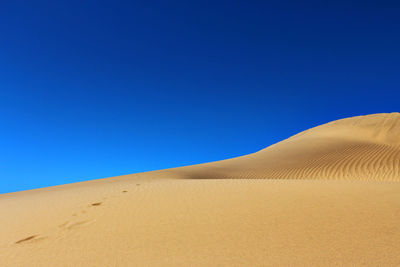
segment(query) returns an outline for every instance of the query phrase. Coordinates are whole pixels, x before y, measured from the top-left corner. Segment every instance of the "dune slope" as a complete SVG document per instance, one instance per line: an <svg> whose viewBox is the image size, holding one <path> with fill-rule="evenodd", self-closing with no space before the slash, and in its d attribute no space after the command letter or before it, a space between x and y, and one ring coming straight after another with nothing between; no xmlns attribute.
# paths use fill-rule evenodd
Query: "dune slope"
<svg viewBox="0 0 400 267"><path fill-rule="evenodd" d="M400 222L400 113L362 116L335 121L306 131L258 152L241 157L217 162L103 179L73 184L0 195L0 266L356 266L400 266L400 230L398 226Z"/></svg>
<svg viewBox="0 0 400 267"><path fill-rule="evenodd" d="M358 180L375 180L400 181L400 113L394 113L390 114L377 114L343 119L310 129L256 153L237 158L195 166L191 166L174 170L178 174L182 175L187 178L234 178L291 179L323 179Z"/></svg>

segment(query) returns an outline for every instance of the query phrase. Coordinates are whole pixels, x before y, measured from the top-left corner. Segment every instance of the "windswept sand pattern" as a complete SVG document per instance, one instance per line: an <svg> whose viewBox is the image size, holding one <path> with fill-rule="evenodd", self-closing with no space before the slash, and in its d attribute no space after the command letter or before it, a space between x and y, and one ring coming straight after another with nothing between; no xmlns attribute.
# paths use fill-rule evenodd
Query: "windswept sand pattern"
<svg viewBox="0 0 400 267"><path fill-rule="evenodd" d="M397 181L400 177L399 169L400 161L400 149L386 145L372 144L359 144L357 145L349 145L338 151L331 151L308 160L295 162L287 166L282 166L278 168L272 166L270 170L265 170L262 177L273 179L336 179L359 180L386 180ZM249 173L248 178L252 177L257 178L257 173Z"/></svg>
<svg viewBox="0 0 400 267"><path fill-rule="evenodd" d="M256 153L241 157L223 161L174 169L172 171L184 178L205 179L216 179L220 178L237 179L320 179L400 181L400 113L380 114L345 119L333 122L308 130Z"/></svg>

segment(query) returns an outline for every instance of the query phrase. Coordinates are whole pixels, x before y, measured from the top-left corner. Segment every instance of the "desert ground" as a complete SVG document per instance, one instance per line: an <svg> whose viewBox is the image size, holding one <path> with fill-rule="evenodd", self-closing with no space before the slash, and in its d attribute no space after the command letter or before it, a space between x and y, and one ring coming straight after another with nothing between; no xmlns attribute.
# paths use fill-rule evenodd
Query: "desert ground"
<svg viewBox="0 0 400 267"><path fill-rule="evenodd" d="M348 118L332 122L307 130L258 152L240 157L216 162L109 178L0 195L0 266L9 266L400 266L400 113L384 113Z"/></svg>

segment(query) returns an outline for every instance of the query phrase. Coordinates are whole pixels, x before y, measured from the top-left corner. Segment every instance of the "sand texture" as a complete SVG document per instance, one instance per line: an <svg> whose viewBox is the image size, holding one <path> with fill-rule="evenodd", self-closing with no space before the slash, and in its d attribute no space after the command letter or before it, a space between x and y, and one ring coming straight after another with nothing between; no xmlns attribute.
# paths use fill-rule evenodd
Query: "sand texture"
<svg viewBox="0 0 400 267"><path fill-rule="evenodd" d="M377 266L400 266L400 113L391 113L354 117L336 121L310 129L258 152L237 158L197 165L123 176L0 195L0 266Z"/></svg>

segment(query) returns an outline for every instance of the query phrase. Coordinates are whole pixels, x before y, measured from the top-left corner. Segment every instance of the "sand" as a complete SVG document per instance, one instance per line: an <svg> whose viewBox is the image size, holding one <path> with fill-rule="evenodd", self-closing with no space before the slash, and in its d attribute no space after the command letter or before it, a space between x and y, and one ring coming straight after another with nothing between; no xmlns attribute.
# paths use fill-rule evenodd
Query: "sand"
<svg viewBox="0 0 400 267"><path fill-rule="evenodd" d="M308 130L258 152L238 158L204 164L136 174L0 195L0 266L400 266L400 113L391 113L354 117L336 121Z"/></svg>

